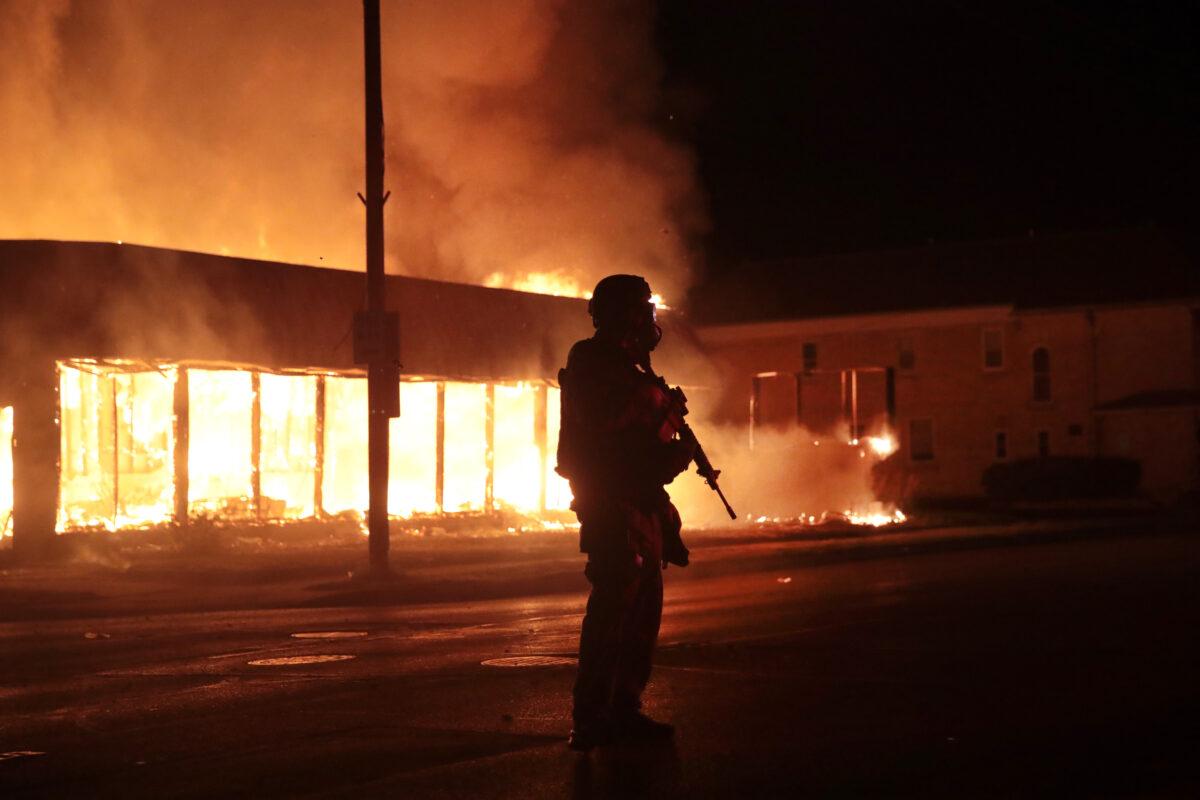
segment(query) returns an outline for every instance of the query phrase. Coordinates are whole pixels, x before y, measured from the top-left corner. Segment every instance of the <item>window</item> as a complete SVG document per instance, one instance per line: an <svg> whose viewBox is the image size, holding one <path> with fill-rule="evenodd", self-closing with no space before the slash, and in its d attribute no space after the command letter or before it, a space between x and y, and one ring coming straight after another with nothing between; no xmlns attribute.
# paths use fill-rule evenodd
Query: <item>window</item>
<svg viewBox="0 0 1200 800"><path fill-rule="evenodd" d="M1037 432L1037 452L1039 458L1047 458L1050 454L1050 431L1042 430Z"/></svg>
<svg viewBox="0 0 1200 800"><path fill-rule="evenodd" d="M899 340L898 366L901 370L911 370L915 368L915 353L912 337L904 337Z"/></svg>
<svg viewBox="0 0 1200 800"><path fill-rule="evenodd" d="M805 342L802 346L803 369L805 373L814 371L817 367L817 347L816 343L809 342Z"/></svg>
<svg viewBox="0 0 1200 800"><path fill-rule="evenodd" d="M1007 431L998 431L995 433L994 446L994 455L996 460L1005 460L1008 456L1008 452Z"/></svg>
<svg viewBox="0 0 1200 800"><path fill-rule="evenodd" d="M909 449L911 461L926 461L934 459L933 423L932 419L912 419L909 424Z"/></svg>
<svg viewBox="0 0 1200 800"><path fill-rule="evenodd" d="M988 329L983 331L983 369L999 369L1003 367L1004 360L1003 347L1003 331L999 329Z"/></svg>
<svg viewBox="0 0 1200 800"><path fill-rule="evenodd" d="M1032 358L1033 382L1033 400L1039 402L1048 402L1051 398L1050 367L1050 356L1047 348L1039 347L1033 351Z"/></svg>

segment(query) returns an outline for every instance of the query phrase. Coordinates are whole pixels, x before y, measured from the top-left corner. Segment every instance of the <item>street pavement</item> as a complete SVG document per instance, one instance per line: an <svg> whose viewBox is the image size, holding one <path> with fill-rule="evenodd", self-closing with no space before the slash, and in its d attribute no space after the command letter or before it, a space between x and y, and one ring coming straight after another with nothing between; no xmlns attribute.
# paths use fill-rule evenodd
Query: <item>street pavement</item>
<svg viewBox="0 0 1200 800"><path fill-rule="evenodd" d="M581 756L566 749L570 688L586 586L569 534L534 540L402 543L393 550L399 578L379 585L354 576L358 557L339 549L263 555L176 557L5 569L0 594L0 797L527 797L1200 796L1198 540L1195 533L1107 528L1033 528L899 533L831 542L803 537L700 537L691 568L667 570L664 624L646 711L679 727L675 741L662 745L616 745Z"/></svg>

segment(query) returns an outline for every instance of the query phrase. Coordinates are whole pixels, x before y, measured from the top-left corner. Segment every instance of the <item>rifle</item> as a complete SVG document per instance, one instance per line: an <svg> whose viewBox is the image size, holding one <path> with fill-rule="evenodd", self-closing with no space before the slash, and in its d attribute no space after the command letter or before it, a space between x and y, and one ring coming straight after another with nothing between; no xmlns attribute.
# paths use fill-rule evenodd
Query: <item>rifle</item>
<svg viewBox="0 0 1200 800"><path fill-rule="evenodd" d="M721 472L712 465L694 432L684 419L688 412L685 395L680 387L671 388L662 377L647 369L648 374L654 378L660 390L664 393L666 412L658 432L665 442L677 434L695 445L693 460L697 468L697 472L716 493L721 500L731 520L737 521L737 516L718 484L718 479Z"/></svg>

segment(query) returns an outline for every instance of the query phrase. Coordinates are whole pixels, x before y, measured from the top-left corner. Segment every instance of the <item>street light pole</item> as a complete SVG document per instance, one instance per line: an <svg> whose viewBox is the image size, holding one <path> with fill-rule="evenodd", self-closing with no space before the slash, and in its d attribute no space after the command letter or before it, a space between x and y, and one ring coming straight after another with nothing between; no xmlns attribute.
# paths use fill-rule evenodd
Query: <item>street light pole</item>
<svg viewBox="0 0 1200 800"><path fill-rule="evenodd" d="M386 313L384 262L383 208L387 198L384 192L384 151L381 79L380 0L364 0L364 47L366 196L360 196L366 207L366 242L367 260L366 313L356 320L356 338L367 351L355 358L365 360L368 366L369 550L371 572L387 573L389 553L388 488L389 450L389 419L398 413L398 368L395 317Z"/></svg>

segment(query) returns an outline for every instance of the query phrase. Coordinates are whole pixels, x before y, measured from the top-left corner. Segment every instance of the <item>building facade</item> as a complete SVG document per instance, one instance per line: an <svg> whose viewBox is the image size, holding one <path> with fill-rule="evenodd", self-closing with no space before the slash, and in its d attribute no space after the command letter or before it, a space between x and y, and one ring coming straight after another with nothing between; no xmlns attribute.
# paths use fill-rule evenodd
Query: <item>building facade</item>
<svg viewBox="0 0 1200 800"><path fill-rule="evenodd" d="M366 383L364 369L353 362L351 320L364 303L365 279L360 273L115 244L0 241L0 528L18 550L38 551L62 531L184 524L197 517L274 521L359 512L366 508ZM591 334L585 301L397 276L387 277L388 305L400 318L400 417L392 420L389 509L395 516L512 511L536 514L567 509L570 491L553 470L558 420L557 373L572 342Z"/></svg>
<svg viewBox="0 0 1200 800"><path fill-rule="evenodd" d="M727 376L719 407L722 418L748 420L751 436L756 427L798 425L818 433L856 438L886 430L896 435L906 497L965 498L983 494L983 471L996 462L1052 456L1123 456L1142 464L1142 489L1154 498L1169 499L1196 489L1200 475L1200 305L1194 299L1151 303L1044 309L987 306L702 327L700 337Z"/></svg>

